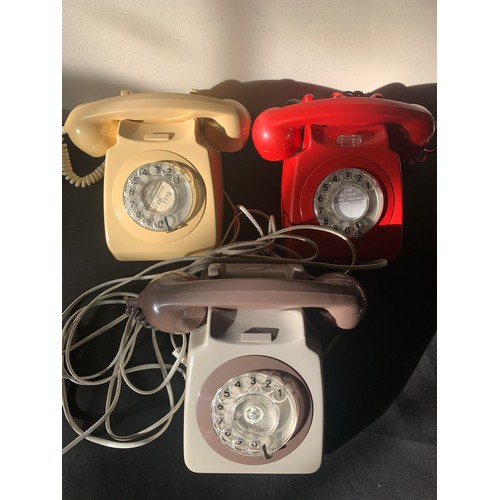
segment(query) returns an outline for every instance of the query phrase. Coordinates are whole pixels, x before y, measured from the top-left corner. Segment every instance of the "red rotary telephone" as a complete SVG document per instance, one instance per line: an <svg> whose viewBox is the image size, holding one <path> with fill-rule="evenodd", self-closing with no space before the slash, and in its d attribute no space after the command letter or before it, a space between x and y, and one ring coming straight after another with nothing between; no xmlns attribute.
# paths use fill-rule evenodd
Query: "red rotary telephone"
<svg viewBox="0 0 500 500"><path fill-rule="evenodd" d="M391 260L400 252L403 220L401 160L413 161L424 153L435 130L435 120L427 109L419 105L384 99L378 94L368 97L349 97L335 91L330 98L315 100L309 93L299 103L263 111L255 120L252 133L254 145L262 157L270 161L283 161L282 188L282 221L285 226L308 224L325 226L343 234L350 239L356 249L358 262L381 258ZM352 252L345 243L327 234L315 232L313 238L320 247L320 258L337 262L348 261Z"/></svg>

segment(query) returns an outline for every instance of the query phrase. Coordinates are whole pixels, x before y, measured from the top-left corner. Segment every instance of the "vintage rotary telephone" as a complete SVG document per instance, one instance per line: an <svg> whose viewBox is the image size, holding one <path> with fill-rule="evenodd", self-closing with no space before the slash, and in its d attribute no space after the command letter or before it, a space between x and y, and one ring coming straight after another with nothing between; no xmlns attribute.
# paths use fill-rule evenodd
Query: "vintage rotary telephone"
<svg viewBox="0 0 500 500"><path fill-rule="evenodd" d="M253 141L258 152L268 161L283 161L282 186L282 223L287 227L305 224L314 224L330 228L349 238L356 250L359 262L374 259L394 259L400 251L403 222L402 181L400 159L412 161L424 154L435 129L434 119L428 110L419 105L384 99L377 93L370 97L345 95L335 92L331 98L315 100L309 93L298 103L263 111L255 120L252 132ZM345 263L352 251L345 245L320 235L314 238L320 249L320 259Z"/></svg>
<svg viewBox="0 0 500 500"><path fill-rule="evenodd" d="M250 118L246 109L235 100L214 98L194 94L134 93L122 91L122 95L77 106L68 116L63 129L77 147L94 157L106 156L104 170L104 217L106 241L111 252L119 260L160 260L204 252L217 246L221 236L223 192L220 152L235 152L243 147L249 135ZM63 149L63 172L70 181L77 183L68 158ZM103 169L99 167L83 181L83 186L102 177Z"/></svg>
<svg viewBox="0 0 500 500"><path fill-rule="evenodd" d="M307 319L303 308L317 308L322 310L334 329L353 329L366 311L366 296L360 284L348 274L329 273L311 281L302 266L289 264L209 264L203 279L184 273L170 272L153 279L137 297L128 301L129 313L149 327L162 331L189 335L184 416L184 457L187 466L195 472L244 473L312 473L320 467L323 451L323 403L321 357L318 333Z"/></svg>

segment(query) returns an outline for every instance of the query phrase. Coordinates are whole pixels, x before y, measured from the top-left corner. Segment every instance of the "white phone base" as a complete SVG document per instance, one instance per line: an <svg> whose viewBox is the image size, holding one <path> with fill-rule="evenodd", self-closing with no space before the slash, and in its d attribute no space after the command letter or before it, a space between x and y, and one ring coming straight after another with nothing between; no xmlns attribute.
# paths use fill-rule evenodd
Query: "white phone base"
<svg viewBox="0 0 500 500"><path fill-rule="evenodd" d="M191 471L201 473L245 473L288 474L313 473L321 466L323 452L323 392L320 353L310 344L314 336L306 322L303 309L281 310L229 310L209 308L207 323L190 333L184 415L184 461ZM288 417L301 424L296 427L289 425ZM274 413L277 422L271 421Z"/></svg>

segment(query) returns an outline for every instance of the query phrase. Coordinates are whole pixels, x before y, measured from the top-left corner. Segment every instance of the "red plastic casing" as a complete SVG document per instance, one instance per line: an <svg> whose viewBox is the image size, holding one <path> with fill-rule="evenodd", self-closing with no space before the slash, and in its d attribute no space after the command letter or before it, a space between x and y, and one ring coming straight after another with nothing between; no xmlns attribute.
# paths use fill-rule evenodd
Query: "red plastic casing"
<svg viewBox="0 0 500 500"><path fill-rule="evenodd" d="M334 98L315 100L308 94L301 103L283 107L266 110L255 119L252 132L255 148L265 158L272 161L283 160L282 187L282 223L286 227L304 224L319 225L313 210L313 202L316 189L327 176L338 170L348 168L360 168L375 177L383 192L384 206L378 223L363 236L351 239L356 250L358 262L381 258L391 260L398 255L401 245L403 221L403 199L400 157L410 158L425 148L434 132L434 120L430 112L421 106L378 98L358 97ZM350 262L351 251L346 243L339 238L322 232L301 230L299 234L310 237L319 245L321 260L337 262ZM362 135L360 146L342 146L337 144L338 135ZM289 247L307 255L307 247L292 240Z"/></svg>

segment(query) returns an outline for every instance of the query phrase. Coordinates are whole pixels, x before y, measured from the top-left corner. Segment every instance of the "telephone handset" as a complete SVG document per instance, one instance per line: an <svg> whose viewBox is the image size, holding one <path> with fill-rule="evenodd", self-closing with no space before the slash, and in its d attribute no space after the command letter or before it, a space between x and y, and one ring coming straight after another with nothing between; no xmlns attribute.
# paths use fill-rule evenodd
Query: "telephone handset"
<svg viewBox="0 0 500 500"><path fill-rule="evenodd" d="M400 250L402 229L402 184L400 158L411 161L424 152L435 131L435 122L430 112L422 106L385 99L377 95L370 97L348 97L336 92L330 98L314 100L313 95L306 95L300 103L263 111L255 120L252 132L253 142L261 156L270 161L283 161L282 188L282 219L285 226L312 224L329 227L351 239L360 261L382 258L390 260L396 257ZM315 238L320 247L320 254L323 259L346 260L352 256L348 245L338 244L330 238L321 235Z"/></svg>
<svg viewBox="0 0 500 500"><path fill-rule="evenodd" d="M262 278L237 278L214 280L198 280L194 277L183 273L165 273L148 284L134 303L134 307L138 307L149 326L161 331L181 334L185 334L200 326L206 318L207 307L215 307L225 309L248 309L255 310L309 308L322 308L340 329L352 329L358 324L366 311L366 296L360 284L353 278L345 274L335 273L324 274L315 281Z"/></svg>
<svg viewBox="0 0 500 500"><path fill-rule="evenodd" d="M147 326L166 332L185 334L189 332L184 415L184 460L190 471L206 473L312 473L320 467L323 453L323 386L319 332L306 317L303 308L318 308L326 310L326 318L331 320L332 330L337 327L345 331L356 327L366 311L366 295L360 283L349 275L337 273L327 273L313 281L303 277L308 275L301 266L290 264L269 264L230 263L209 265L207 279L199 279L187 273L168 272L151 281L137 298L128 299L129 314Z"/></svg>
<svg viewBox="0 0 500 500"><path fill-rule="evenodd" d="M104 216L106 241L111 252L119 260L160 260L204 252L213 248L219 243L221 234L223 194L220 152L235 152L243 147L250 132L250 117L247 110L238 102L228 99L220 99L194 94L142 93L134 94L123 90L121 95L77 106L68 116L64 129L74 144L89 155L96 157L106 155L104 171Z"/></svg>

